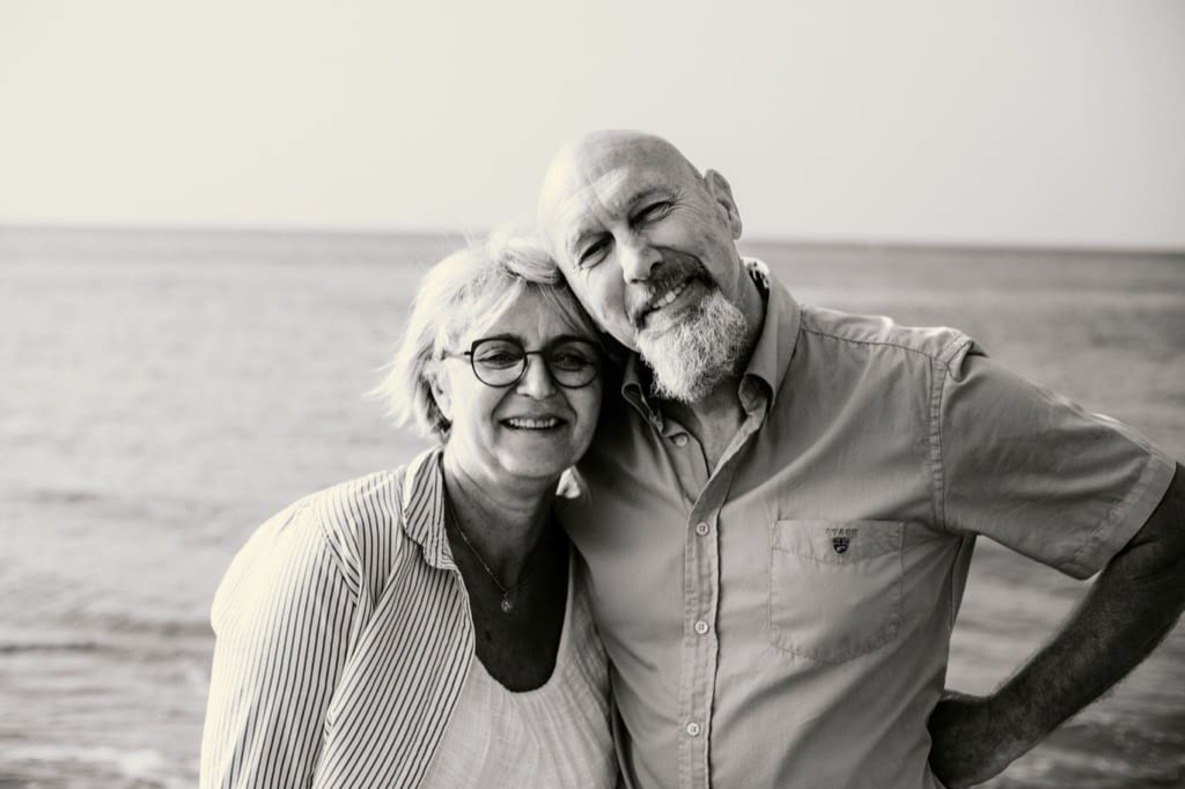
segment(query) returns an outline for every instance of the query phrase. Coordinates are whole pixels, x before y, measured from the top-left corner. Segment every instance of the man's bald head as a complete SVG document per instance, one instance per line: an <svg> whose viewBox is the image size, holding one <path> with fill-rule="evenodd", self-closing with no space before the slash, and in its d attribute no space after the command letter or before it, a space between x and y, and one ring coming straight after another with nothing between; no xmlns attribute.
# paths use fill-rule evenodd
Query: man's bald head
<svg viewBox="0 0 1185 789"><path fill-rule="evenodd" d="M727 181L716 171L699 172L676 147L659 136L635 131L608 130L588 133L562 146L545 175L538 203L538 227L573 290L598 324L625 346L638 351L654 372L657 391L687 402L695 401L736 372L760 326L764 309L759 292L741 262L736 245L743 226Z"/></svg>
<svg viewBox="0 0 1185 789"><path fill-rule="evenodd" d="M670 142L654 134L631 130L598 130L584 134L565 143L553 157L544 177L537 204L537 217L540 228L547 236L547 230L566 203L584 184L592 182L615 167L645 163L652 167L663 169L686 178L688 183L703 188L703 177L697 168Z"/></svg>

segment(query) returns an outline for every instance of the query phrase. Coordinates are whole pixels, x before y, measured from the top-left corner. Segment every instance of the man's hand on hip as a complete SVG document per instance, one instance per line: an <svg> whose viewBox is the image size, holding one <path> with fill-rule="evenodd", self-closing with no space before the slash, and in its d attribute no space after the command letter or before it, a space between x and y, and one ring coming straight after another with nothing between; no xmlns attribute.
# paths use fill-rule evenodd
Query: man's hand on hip
<svg viewBox="0 0 1185 789"><path fill-rule="evenodd" d="M990 708L990 698L947 691L932 712L928 724L932 742L930 766L936 777L949 789L961 789L981 783L999 774L1024 751L1024 744L1015 740L1008 731L1004 731L998 716L994 716Z"/></svg>

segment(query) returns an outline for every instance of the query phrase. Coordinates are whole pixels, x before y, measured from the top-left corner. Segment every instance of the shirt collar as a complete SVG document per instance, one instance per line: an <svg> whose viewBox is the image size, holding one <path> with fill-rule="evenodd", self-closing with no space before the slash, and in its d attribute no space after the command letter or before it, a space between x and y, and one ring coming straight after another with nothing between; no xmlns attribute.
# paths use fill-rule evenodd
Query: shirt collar
<svg viewBox="0 0 1185 789"><path fill-rule="evenodd" d="M426 562L433 567L449 569L455 569L445 530L445 510L442 460L443 446L436 446L420 454L407 466L402 486L402 508L405 534L421 548Z"/></svg>
<svg viewBox="0 0 1185 789"><path fill-rule="evenodd" d="M738 396L743 407L750 413L762 407L772 407L787 372L795 348L801 317L801 309L784 286L772 277L767 264L755 258L742 258L743 262L761 293L765 306L762 329L738 386ZM628 358L622 378L621 394L657 431L664 432L666 427L660 409L647 394L650 390L652 378L650 371L635 352Z"/></svg>
<svg viewBox="0 0 1185 789"><path fill-rule="evenodd" d="M631 353L626 362L621 387L621 395L629 403L657 430L663 432L663 420L661 412L647 397L646 393L650 390L652 379L652 373L641 360L637 353Z"/></svg>

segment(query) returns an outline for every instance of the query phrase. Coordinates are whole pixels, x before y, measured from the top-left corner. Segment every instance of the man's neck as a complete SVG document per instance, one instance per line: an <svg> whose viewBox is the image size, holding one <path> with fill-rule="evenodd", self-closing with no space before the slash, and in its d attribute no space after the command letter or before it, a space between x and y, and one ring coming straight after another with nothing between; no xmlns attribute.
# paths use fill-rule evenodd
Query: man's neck
<svg viewBox="0 0 1185 789"><path fill-rule="evenodd" d="M741 288L742 308L746 318L746 332L745 353L736 366L736 373L723 380L707 395L692 403L687 403L669 400L663 403L663 410L690 431L700 442L708 468L714 470L747 417L740 396L740 383L764 327L766 304L762 291L752 279L747 277L746 286Z"/></svg>
<svg viewBox="0 0 1185 789"><path fill-rule="evenodd" d="M715 388L711 394L694 403L685 403L671 400L663 401L662 408L665 413L688 430L699 442L709 469L714 470L746 418L746 414L738 395L739 379L731 376Z"/></svg>

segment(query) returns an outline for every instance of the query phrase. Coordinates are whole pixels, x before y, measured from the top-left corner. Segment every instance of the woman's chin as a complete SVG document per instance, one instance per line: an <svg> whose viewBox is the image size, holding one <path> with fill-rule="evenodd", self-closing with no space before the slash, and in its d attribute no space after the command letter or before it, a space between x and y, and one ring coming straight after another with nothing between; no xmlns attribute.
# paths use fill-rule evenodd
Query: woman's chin
<svg viewBox="0 0 1185 789"><path fill-rule="evenodd" d="M576 458L570 453L556 453L532 452L527 450L507 452L503 457L502 465L505 471L514 476L526 479L552 480L557 478L568 468L574 465Z"/></svg>

